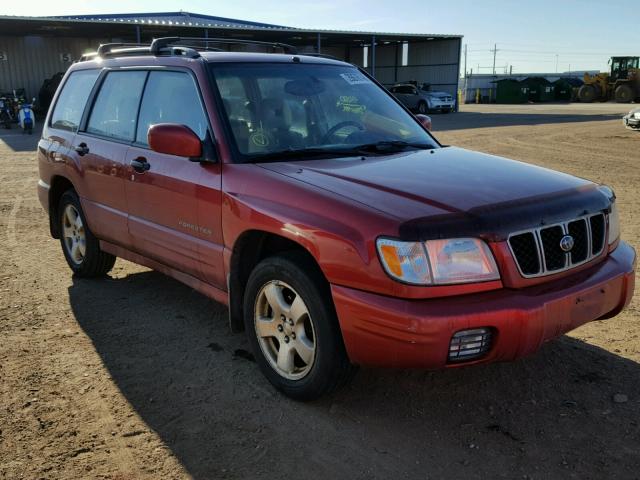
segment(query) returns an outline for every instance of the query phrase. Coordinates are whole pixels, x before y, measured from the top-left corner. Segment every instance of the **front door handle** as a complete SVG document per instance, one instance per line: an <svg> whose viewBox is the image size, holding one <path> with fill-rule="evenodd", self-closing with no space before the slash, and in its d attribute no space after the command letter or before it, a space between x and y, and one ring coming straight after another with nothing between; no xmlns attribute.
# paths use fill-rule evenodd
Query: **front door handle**
<svg viewBox="0 0 640 480"><path fill-rule="evenodd" d="M73 149L78 153L79 156L83 156L89 153L90 150L89 149L86 143L82 142L77 146Z"/></svg>
<svg viewBox="0 0 640 480"><path fill-rule="evenodd" d="M150 165L144 157L137 157L137 158L131 161L131 165L134 170L139 173L143 173L149 170L150 169Z"/></svg>

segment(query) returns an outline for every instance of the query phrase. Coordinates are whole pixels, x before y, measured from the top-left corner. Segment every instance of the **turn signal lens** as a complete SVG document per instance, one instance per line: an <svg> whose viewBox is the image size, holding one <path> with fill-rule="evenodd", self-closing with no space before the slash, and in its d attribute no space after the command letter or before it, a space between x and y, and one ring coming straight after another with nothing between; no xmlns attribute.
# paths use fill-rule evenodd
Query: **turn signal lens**
<svg viewBox="0 0 640 480"><path fill-rule="evenodd" d="M381 262L385 270L391 277L406 283L418 285L426 285L431 283L431 277L426 253L423 244L418 242L405 242L382 238L377 240L377 248L380 256Z"/></svg>

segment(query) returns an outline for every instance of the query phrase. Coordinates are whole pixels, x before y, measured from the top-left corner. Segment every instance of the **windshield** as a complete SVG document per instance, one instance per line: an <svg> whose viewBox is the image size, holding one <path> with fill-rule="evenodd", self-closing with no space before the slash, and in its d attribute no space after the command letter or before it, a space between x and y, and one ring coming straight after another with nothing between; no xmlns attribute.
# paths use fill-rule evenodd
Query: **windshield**
<svg viewBox="0 0 640 480"><path fill-rule="evenodd" d="M266 63L240 64L236 63L213 63L211 66L237 148L245 161L277 160L277 153L356 151L359 146L384 145L421 148L435 148L438 144L421 126L418 122L399 105L383 90L355 68L350 66L292 63L288 64Z"/></svg>

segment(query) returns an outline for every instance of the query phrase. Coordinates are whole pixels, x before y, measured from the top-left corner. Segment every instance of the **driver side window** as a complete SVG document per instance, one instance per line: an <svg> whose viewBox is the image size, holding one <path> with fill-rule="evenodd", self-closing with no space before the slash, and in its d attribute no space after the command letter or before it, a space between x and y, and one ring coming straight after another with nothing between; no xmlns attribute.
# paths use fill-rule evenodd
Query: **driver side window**
<svg viewBox="0 0 640 480"><path fill-rule="evenodd" d="M205 141L208 129L208 123L206 117L195 82L187 72L163 71L165 72L150 72L141 105L136 138L136 143L147 146L147 133L150 126L159 123L175 123L189 127L201 140Z"/></svg>

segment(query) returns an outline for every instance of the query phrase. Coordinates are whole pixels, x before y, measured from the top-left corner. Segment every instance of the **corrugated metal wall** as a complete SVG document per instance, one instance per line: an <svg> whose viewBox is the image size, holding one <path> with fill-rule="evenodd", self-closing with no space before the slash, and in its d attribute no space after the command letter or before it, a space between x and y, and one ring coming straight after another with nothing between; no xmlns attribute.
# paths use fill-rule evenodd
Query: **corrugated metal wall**
<svg viewBox="0 0 640 480"><path fill-rule="evenodd" d="M99 44L119 39L89 39L65 37L50 37L30 36L18 37L0 36L0 52L7 54L7 60L0 62L0 92L10 91L18 88L25 88L29 98L37 95L43 81L58 72L64 72L82 53L95 50ZM386 85L412 80L429 83L436 89L456 94L459 69L460 41L455 39L429 41L409 44L407 66L402 66L402 45L393 43L387 45L377 44L376 49L375 76L380 82ZM350 47L348 60L345 47L322 47L322 52L350 62L363 67L363 47ZM70 61L66 61L61 57L66 54L70 55ZM307 47L310 51L315 51L315 45ZM370 72L372 62L370 57L368 68Z"/></svg>
<svg viewBox="0 0 640 480"><path fill-rule="evenodd" d="M383 84L388 85L415 80L419 83L428 83L432 85L433 89L448 92L456 96L458 85L460 53L460 39L447 39L408 44L408 61L406 66L402 66L402 44L376 45L375 77ZM369 58L369 64L367 70L371 71L372 58ZM371 55L371 47L368 54Z"/></svg>
<svg viewBox="0 0 640 480"><path fill-rule="evenodd" d="M0 36L0 52L6 53L7 59L0 62L0 92L10 92L14 89L25 88L28 98L36 96L44 80L59 72L63 72L86 51L95 50L100 43L105 43L107 39L87 39L75 38L28 36L20 37ZM66 54L72 55L67 62L62 56Z"/></svg>

